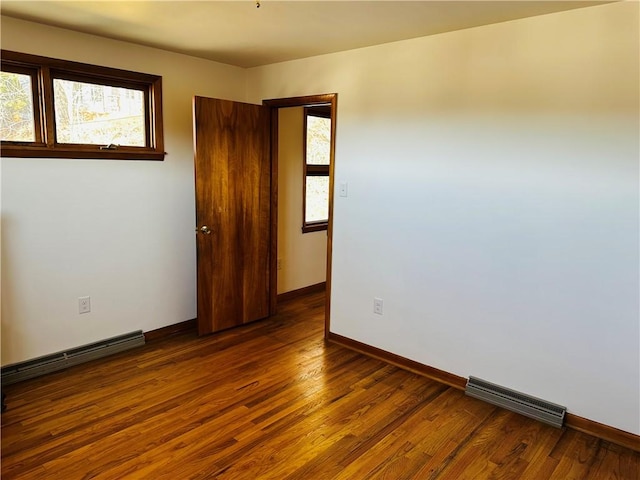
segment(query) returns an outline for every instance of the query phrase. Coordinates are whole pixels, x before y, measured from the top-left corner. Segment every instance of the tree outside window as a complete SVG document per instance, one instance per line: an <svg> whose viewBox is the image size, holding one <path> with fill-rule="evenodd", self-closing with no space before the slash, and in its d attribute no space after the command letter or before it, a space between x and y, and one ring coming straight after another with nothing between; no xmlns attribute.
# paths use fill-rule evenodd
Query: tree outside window
<svg viewBox="0 0 640 480"><path fill-rule="evenodd" d="M85 158L162 160L165 154L163 148L161 81L159 76L2 50L0 80L0 138L4 157Z"/></svg>

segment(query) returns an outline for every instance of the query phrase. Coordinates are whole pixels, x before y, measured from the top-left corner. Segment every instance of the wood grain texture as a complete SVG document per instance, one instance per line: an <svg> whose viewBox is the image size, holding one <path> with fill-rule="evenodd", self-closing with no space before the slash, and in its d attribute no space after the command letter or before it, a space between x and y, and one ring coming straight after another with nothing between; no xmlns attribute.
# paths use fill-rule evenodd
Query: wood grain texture
<svg viewBox="0 0 640 480"><path fill-rule="evenodd" d="M279 110L276 108L270 108L270 116L271 122L270 126L271 144L271 202L270 206L271 210L270 229L270 263L269 261L270 276L269 315L275 315L277 311L277 295L278 288L277 284L278 232L278 210L279 192L278 177L279 159L278 155L279 147Z"/></svg>
<svg viewBox="0 0 640 480"><path fill-rule="evenodd" d="M196 97L194 101L196 198L196 221L199 228L205 225L210 228L211 234L197 233L198 264L198 329L200 334L211 333L269 316L270 296L271 170L270 155L270 111L267 107L224 100Z"/></svg>
<svg viewBox="0 0 640 480"><path fill-rule="evenodd" d="M464 391L467 379L420 363L386 351L339 335L332 332L325 332L326 338L330 341L373 357L434 380ZM570 428L636 451L640 452L640 438L636 435L569 413L565 417L565 426Z"/></svg>
<svg viewBox="0 0 640 480"><path fill-rule="evenodd" d="M565 425L575 430L592 435L605 440L612 442L624 447L631 448L640 452L640 436L635 435L579 416L568 412L565 417Z"/></svg>
<svg viewBox="0 0 640 480"><path fill-rule="evenodd" d="M148 342L154 341L179 333L190 331L195 331L197 328L197 319L191 319L175 324L144 332L145 341Z"/></svg>
<svg viewBox="0 0 640 480"><path fill-rule="evenodd" d="M466 386L466 379L448 372L437 369L389 352L351 339L332 332L328 332L327 337L328 340L343 346L402 368L461 390L464 390Z"/></svg>
<svg viewBox="0 0 640 480"><path fill-rule="evenodd" d="M2 479L200 479L241 480L268 479L285 480L523 479L638 480L640 454L571 429L557 429L466 396L461 391L323 340L324 294L317 293L282 303L275 317L204 337L184 333L164 338L135 350L6 387L8 409L2 416Z"/></svg>
<svg viewBox="0 0 640 480"><path fill-rule="evenodd" d="M332 276L332 267L333 259L332 255L333 249L333 227L335 192L336 144L337 125L338 93L330 94L331 114L331 142L330 161L329 194L329 214L327 233L326 287L325 306L325 325L324 334L326 339L330 331L330 324Z"/></svg>

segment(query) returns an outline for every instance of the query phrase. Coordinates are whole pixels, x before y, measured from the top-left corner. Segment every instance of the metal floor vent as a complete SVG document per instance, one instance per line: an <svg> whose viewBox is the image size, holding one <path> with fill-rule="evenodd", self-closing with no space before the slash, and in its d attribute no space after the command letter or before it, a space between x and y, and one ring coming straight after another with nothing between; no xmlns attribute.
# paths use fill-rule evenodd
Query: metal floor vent
<svg viewBox="0 0 640 480"><path fill-rule="evenodd" d="M3 386L8 385L56 371L92 360L104 357L145 344L144 333L141 330L114 337L65 351L48 355L31 360L2 367L1 372L1 382Z"/></svg>
<svg viewBox="0 0 640 480"><path fill-rule="evenodd" d="M470 377L466 385L465 393L470 396L521 414L558 428L562 427L566 411L565 407L491 383L475 377Z"/></svg>

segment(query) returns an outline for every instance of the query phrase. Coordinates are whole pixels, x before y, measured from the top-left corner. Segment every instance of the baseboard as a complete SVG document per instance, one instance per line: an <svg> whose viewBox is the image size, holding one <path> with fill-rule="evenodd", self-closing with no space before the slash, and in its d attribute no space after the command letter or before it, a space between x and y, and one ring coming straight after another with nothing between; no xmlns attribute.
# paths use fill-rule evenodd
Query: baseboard
<svg viewBox="0 0 640 480"><path fill-rule="evenodd" d="M630 449L635 451L640 452L640 436L614 428L610 426L603 424L569 413L565 414L565 426L574 430L582 432Z"/></svg>
<svg viewBox="0 0 640 480"><path fill-rule="evenodd" d="M326 335L329 341L415 373L460 390L464 390L468 379L420 363L386 351L331 332ZM567 412L565 416L565 426L574 430L582 432L612 443L640 452L640 436L611 427Z"/></svg>
<svg viewBox="0 0 640 480"><path fill-rule="evenodd" d="M163 338L179 333L193 330L195 331L197 327L196 319L191 319L178 323L152 330L144 333L144 335L146 342L154 341Z"/></svg>
<svg viewBox="0 0 640 480"><path fill-rule="evenodd" d="M386 362L412 372L461 390L465 389L467 379L423 364L389 352L342 336L329 331L327 338L330 341L359 352Z"/></svg>
<svg viewBox="0 0 640 480"><path fill-rule="evenodd" d="M326 282L322 282L317 284L316 284L305 287L277 295L277 303L288 301L308 294L314 293L321 292L325 291L326 287Z"/></svg>

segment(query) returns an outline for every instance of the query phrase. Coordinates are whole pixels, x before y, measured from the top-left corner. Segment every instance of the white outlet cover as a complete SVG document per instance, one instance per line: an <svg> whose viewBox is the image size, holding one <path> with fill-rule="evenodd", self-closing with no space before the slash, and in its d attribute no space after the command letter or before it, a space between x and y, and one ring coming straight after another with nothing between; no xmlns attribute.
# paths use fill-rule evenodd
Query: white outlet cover
<svg viewBox="0 0 640 480"><path fill-rule="evenodd" d="M383 300L379 298L374 298L374 314L382 315L383 313Z"/></svg>
<svg viewBox="0 0 640 480"><path fill-rule="evenodd" d="M78 300L79 314L88 313L91 311L91 301L89 296L85 297L79 297Z"/></svg>

